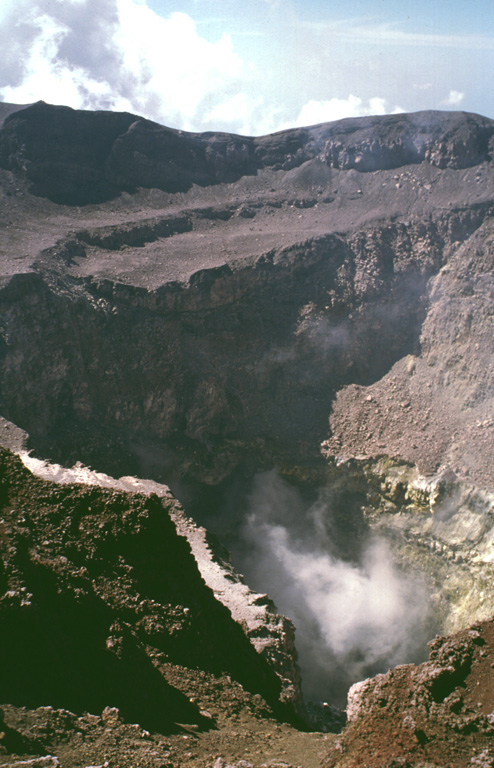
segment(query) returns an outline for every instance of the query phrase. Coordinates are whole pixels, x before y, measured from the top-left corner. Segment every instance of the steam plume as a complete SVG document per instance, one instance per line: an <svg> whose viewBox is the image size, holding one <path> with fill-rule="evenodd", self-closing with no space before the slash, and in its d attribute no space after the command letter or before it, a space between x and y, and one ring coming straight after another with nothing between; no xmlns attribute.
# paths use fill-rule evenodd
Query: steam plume
<svg viewBox="0 0 494 768"><path fill-rule="evenodd" d="M428 613L425 586L399 571L386 541L361 529L358 534L351 521L347 520L348 531L333 512L331 494L326 491L320 493L317 502L307 509L300 493L287 484L275 471L257 475L249 500L249 511L243 532L244 546L240 554L240 565L251 587L269 592L281 610L292 618L297 628L297 645L305 692L308 699L327 700L344 707L347 688L352 683L401 663L418 660L423 655Z"/></svg>

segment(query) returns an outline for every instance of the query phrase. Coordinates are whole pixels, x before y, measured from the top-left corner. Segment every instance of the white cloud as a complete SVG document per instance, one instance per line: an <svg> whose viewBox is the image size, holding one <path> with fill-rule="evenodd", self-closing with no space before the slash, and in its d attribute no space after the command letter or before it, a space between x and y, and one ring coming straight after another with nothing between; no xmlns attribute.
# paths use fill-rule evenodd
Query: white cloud
<svg viewBox="0 0 494 768"><path fill-rule="evenodd" d="M463 101L465 97L465 93L455 90L451 90L447 99L443 100L442 104L445 106L449 106L456 107L460 105Z"/></svg>
<svg viewBox="0 0 494 768"><path fill-rule="evenodd" d="M234 51L231 38L225 34L217 43L211 43L198 35L194 21L184 13L173 13L169 19L160 18L143 3L138 5L132 0L118 0L120 21L116 42L123 55L124 66L127 71L140 74L139 92L134 94L134 101L140 112L158 111L161 118L168 122L179 122L183 128L193 127L195 118L213 106L219 109L232 98L242 76L246 75L244 64Z"/></svg>
<svg viewBox="0 0 494 768"><path fill-rule="evenodd" d="M249 14L239 0L229 5L217 0L197 1L197 18L180 11L162 16L150 7L152 0L0 0L0 37L3 51L0 60L0 100L26 104L40 99L77 108L127 110L163 124L192 131L221 130L253 135L348 117L392 113L413 109L456 108L462 102L463 71L447 71L459 57L444 57L440 50L450 44L465 48L477 41L482 49L494 48L494 41L460 36L415 36L391 24L371 25L364 20L309 24L291 0L251 0L257 14ZM412 70L388 44L430 46L431 51L417 51ZM190 1L178 6L189 10L195 6ZM343 84L332 99L334 83ZM457 84L445 102L451 83ZM436 68L430 62L442 57ZM356 54L348 57L348 45ZM483 82L469 76L469 82ZM473 89L468 101L476 98ZM208 13L216 8L218 16Z"/></svg>
<svg viewBox="0 0 494 768"><path fill-rule="evenodd" d="M252 117L256 106L248 96L242 92L238 92L228 99L214 105L205 116L205 123L212 127L220 125L226 130L231 130L246 135L252 133Z"/></svg>
<svg viewBox="0 0 494 768"><path fill-rule="evenodd" d="M18 86L6 86L0 90L2 100L14 103L29 103L42 99L50 103L67 105L75 107L110 107L120 109L127 109L131 104L112 91L109 82L92 78L84 69L78 66L69 67L58 59L58 50L68 32L68 28L49 15L43 14L32 19L32 23L36 28L37 34L24 67L24 78Z"/></svg>
<svg viewBox="0 0 494 768"><path fill-rule="evenodd" d="M240 85L252 76L251 71L234 51L231 37L224 35L212 43L199 35L194 20L184 13L173 13L167 18L160 17L148 7L145 0L104 0L98 9L106 25L98 31L95 27L93 0L70 0L72 8L40 0L27 18L29 37L22 73L0 89L0 99L16 103L27 103L41 99L78 108L125 109L173 126L191 130L202 129L207 116L216 114L228 117L228 104L234 115L242 98ZM18 48L20 38L27 35L25 23L14 27L10 36L11 59ZM250 105L244 103L242 110L245 115ZM3 38L10 40L4 28Z"/></svg>
<svg viewBox="0 0 494 768"><path fill-rule="evenodd" d="M391 107L383 97L372 97L366 102L360 97L350 94L347 99L332 98L328 100L309 100L302 108L295 122L296 126L305 126L338 120L344 118L371 115L382 115L391 113L396 114L405 111L399 106Z"/></svg>
<svg viewBox="0 0 494 768"><path fill-rule="evenodd" d="M352 20L343 20L336 22L303 22L303 26L315 32L326 35L330 34L335 39L350 43L358 44L423 47L442 48L452 48L466 50L494 50L494 36L471 34L455 34L421 33L410 32L401 28L399 24L386 22L379 24L359 24Z"/></svg>

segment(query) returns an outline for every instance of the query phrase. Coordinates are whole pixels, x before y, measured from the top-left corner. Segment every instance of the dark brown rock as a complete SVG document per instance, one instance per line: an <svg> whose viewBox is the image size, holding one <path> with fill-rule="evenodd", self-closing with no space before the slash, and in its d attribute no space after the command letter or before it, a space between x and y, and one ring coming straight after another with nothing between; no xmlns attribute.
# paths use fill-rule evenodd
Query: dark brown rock
<svg viewBox="0 0 494 768"><path fill-rule="evenodd" d="M494 722L491 709L494 672L492 662L494 633L492 622L485 622L448 638L436 637L430 644L430 660L417 667L411 665L399 667L388 673L358 684L349 693L348 716L349 722L325 763L326 768L349 768L364 764L370 768L390 768L394 766L441 766L490 765L494 756Z"/></svg>
<svg viewBox="0 0 494 768"><path fill-rule="evenodd" d="M264 695L275 707L280 688L278 679L249 643L239 627L202 581L186 540L177 534L168 514L167 501L83 486L58 486L32 477L17 458L2 450L0 472L2 508L0 514L0 611L3 630L0 637L0 701L32 708L49 705L78 712L100 712L107 706L118 707L124 718L162 732L177 729L176 722L194 723L201 727L211 727L211 720L168 682L155 665L153 654L169 664L200 667L214 674L227 673L253 691Z"/></svg>

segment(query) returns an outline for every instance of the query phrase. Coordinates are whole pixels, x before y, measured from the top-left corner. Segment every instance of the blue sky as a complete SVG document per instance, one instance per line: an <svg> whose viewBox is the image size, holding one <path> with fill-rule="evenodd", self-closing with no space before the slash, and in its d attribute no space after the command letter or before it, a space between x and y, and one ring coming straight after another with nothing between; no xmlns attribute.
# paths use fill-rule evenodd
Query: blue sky
<svg viewBox="0 0 494 768"><path fill-rule="evenodd" d="M191 0L0 0L0 100L26 104L39 99L80 108L123 109L184 130L226 130L253 135L350 116L430 109L460 109L494 117L494 89L490 86L494 62L494 3L490 0L471 0L470 4L444 0L345 0Z"/></svg>

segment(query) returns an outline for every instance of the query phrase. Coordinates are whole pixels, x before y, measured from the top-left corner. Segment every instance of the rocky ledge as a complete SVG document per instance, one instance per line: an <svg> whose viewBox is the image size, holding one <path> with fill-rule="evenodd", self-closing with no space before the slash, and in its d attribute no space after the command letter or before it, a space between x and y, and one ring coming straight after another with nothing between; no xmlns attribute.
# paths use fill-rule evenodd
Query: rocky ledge
<svg viewBox="0 0 494 768"><path fill-rule="evenodd" d="M50 704L77 712L98 712L106 706L117 706L126 718L163 733L178 729L177 723L191 723L200 728L210 728L215 716L203 712L167 680L167 671L181 665L218 675L230 675L254 695L262 696L282 713L280 680L272 668L254 649L239 626L202 580L186 539L177 532L170 515L185 522L179 506L169 492L140 494L125 489L125 484L93 476L79 468L72 476L66 471L61 485L34 477L14 454L1 450L1 610L3 630L0 642L2 663L1 701L34 707ZM241 598L248 608L248 594L237 598L237 613L241 614ZM294 715L293 694L290 708L284 695L286 716ZM48 466L37 463L38 474L50 474ZM64 473L60 466L50 472Z"/></svg>
<svg viewBox="0 0 494 768"><path fill-rule="evenodd" d="M489 620L447 638L438 636L429 643L430 660L416 667L407 665L357 684L350 690L347 711L349 721L342 737L336 740L324 768L353 768L362 765L362 751L367 768L415 768L424 767L431 768L477 766L488 767L494 765L494 622Z"/></svg>
<svg viewBox="0 0 494 768"><path fill-rule="evenodd" d="M257 593L250 589L231 563L229 553L214 536L187 516L167 486L152 481L129 477L113 478L105 474L96 472L79 464L71 469L34 458L22 449L19 455L25 467L35 476L49 482L64 486L72 485L90 488L94 490L101 489L128 494L131 500L135 494L147 497L153 496L161 499L178 535L186 539L200 575L217 600L227 608L233 620L240 626L255 649L266 661L282 683L278 696L280 702L287 705L287 713L291 711L302 718L307 717L302 700L300 685L300 673L297 666L293 624L289 619L278 613L274 604L267 595ZM7 431L4 424L3 435Z"/></svg>

